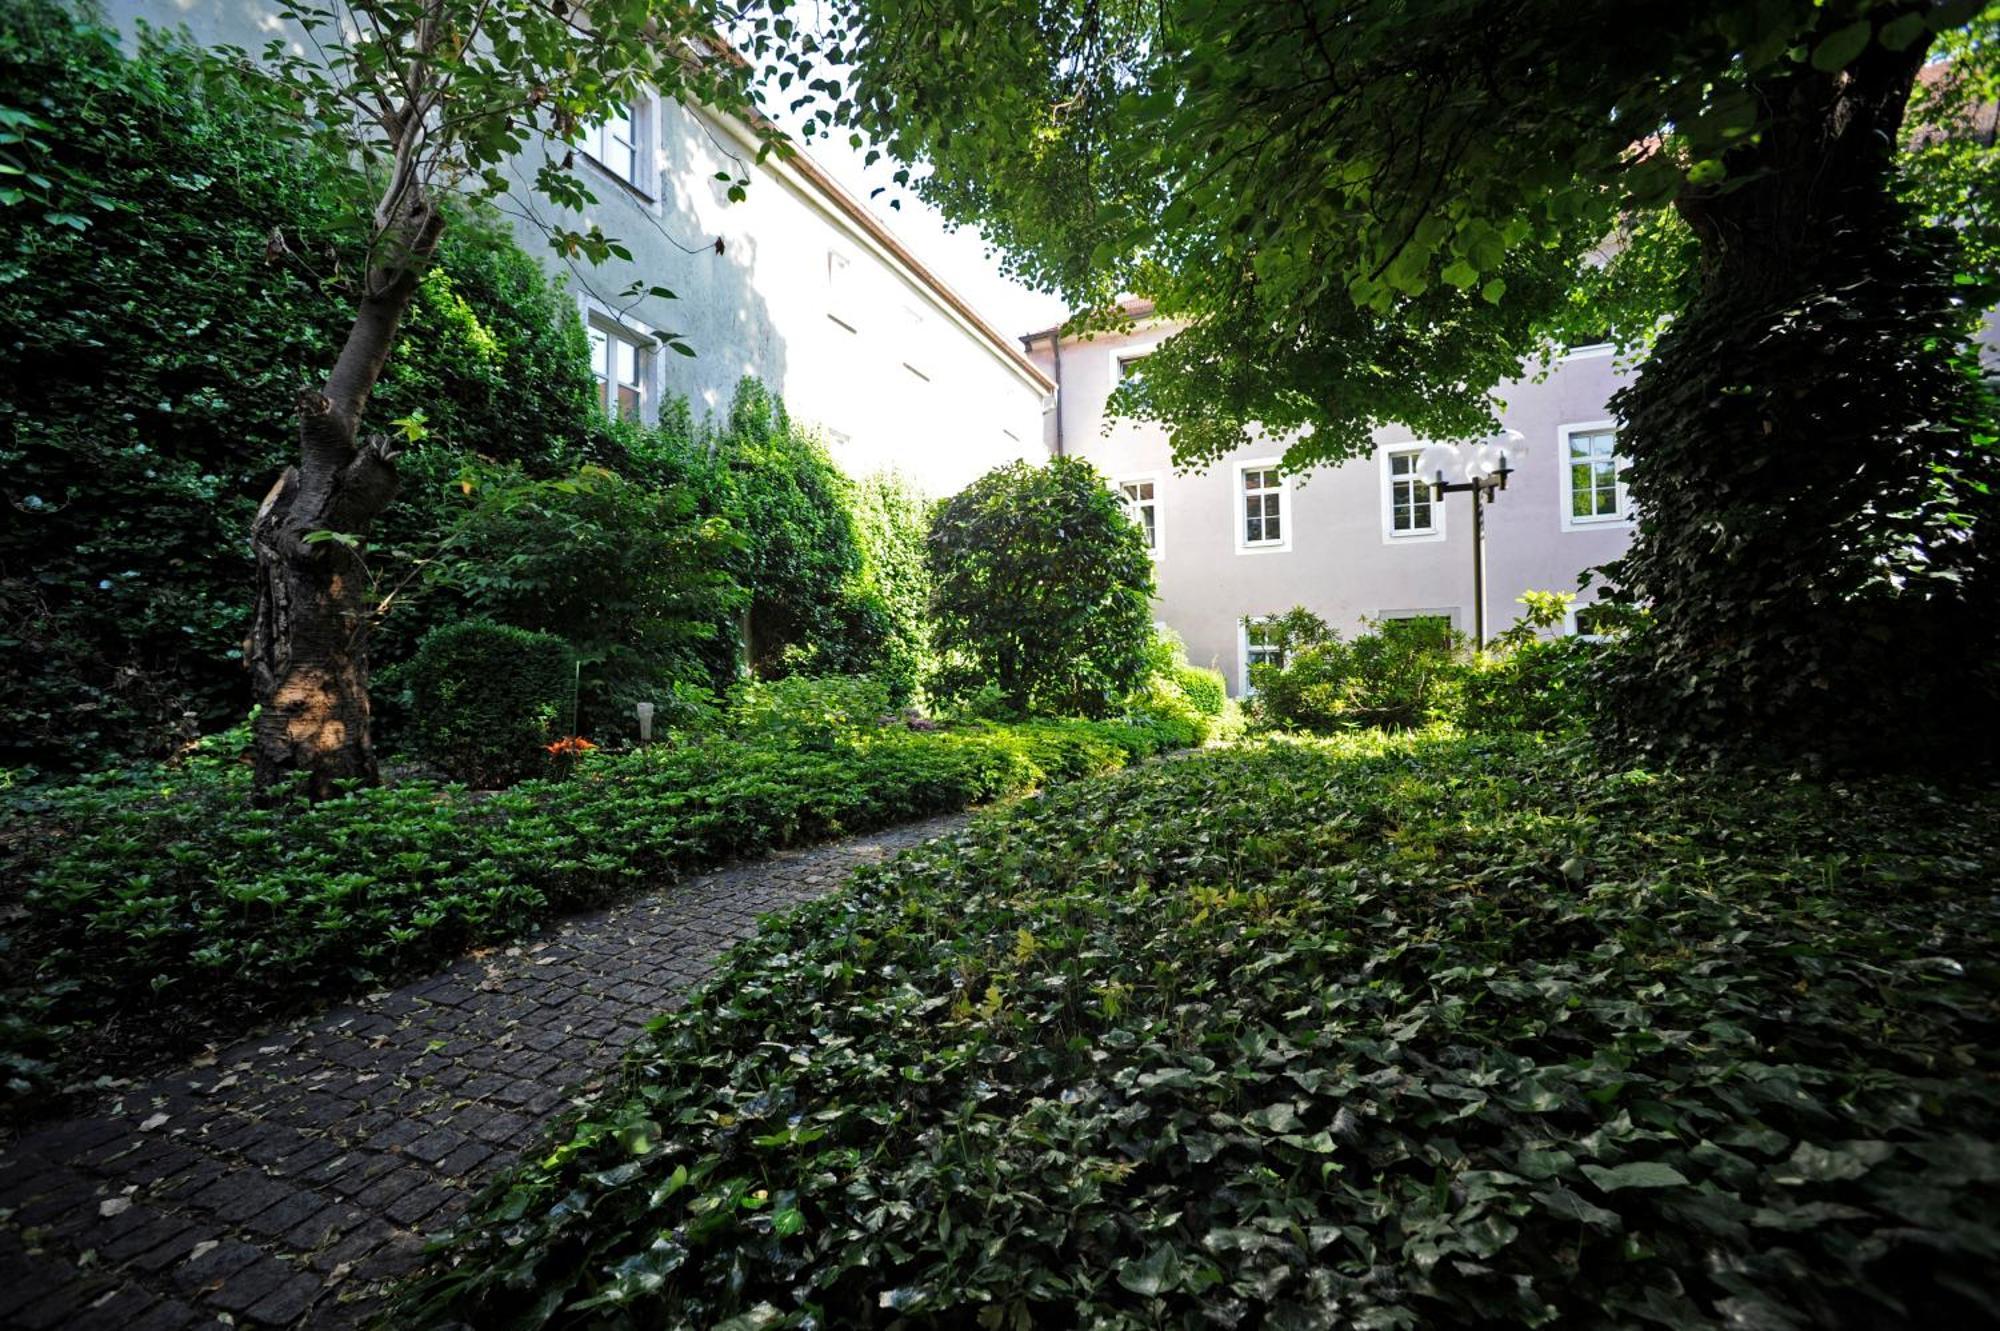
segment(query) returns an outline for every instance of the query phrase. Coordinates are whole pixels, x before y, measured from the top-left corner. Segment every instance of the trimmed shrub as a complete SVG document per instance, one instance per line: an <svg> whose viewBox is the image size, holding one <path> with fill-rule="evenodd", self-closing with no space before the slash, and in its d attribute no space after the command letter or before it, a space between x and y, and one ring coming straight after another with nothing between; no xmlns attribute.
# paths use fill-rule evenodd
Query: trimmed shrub
<svg viewBox="0 0 2000 1331"><path fill-rule="evenodd" d="M883 680L872 676L794 676L776 680L746 682L733 691L728 716L730 729L742 738L807 747L826 747L880 727L890 708L890 692Z"/></svg>
<svg viewBox="0 0 2000 1331"><path fill-rule="evenodd" d="M1210 718L1220 718L1224 713L1227 700L1226 682L1219 671L1183 663L1172 668L1172 678L1182 694L1199 713Z"/></svg>
<svg viewBox="0 0 2000 1331"><path fill-rule="evenodd" d="M928 541L934 636L941 659L932 692L945 701L975 700L989 686L997 689L999 705L1012 714L1104 716L1146 676L1154 636L1150 599L1154 588L1152 563L1137 527L1096 468L1077 458L1056 458L1040 468L1020 461L996 468L939 507L932 519Z"/></svg>
<svg viewBox="0 0 2000 1331"><path fill-rule="evenodd" d="M908 705L934 664L929 623L930 573L926 562L925 543L931 505L928 499L908 481L892 471L863 478L855 487L855 511L863 546L865 574L886 615L888 630L882 662L877 671L888 685L892 705Z"/></svg>
<svg viewBox="0 0 2000 1331"><path fill-rule="evenodd" d="M729 520L700 514L697 493L687 488L651 488L591 465L554 480L534 480L517 468L478 468L463 478L475 500L430 568L434 594L447 597L473 617L556 635L569 644L579 661L577 731L587 733L631 733L633 704L648 701L665 706L676 684L711 686L717 638L734 631L733 614L746 598L727 570L746 542Z"/></svg>
<svg viewBox="0 0 2000 1331"><path fill-rule="evenodd" d="M569 713L575 684L575 656L566 642L553 635L477 620L439 627L424 638L408 670L419 753L454 778L477 788L503 788L542 769L545 748Z"/></svg>
<svg viewBox="0 0 2000 1331"><path fill-rule="evenodd" d="M1456 719L1465 729L1483 731L1518 731L1563 736L1585 729L1600 709L1602 692L1595 666L1608 647L1573 637L1538 640L1478 660L1463 675Z"/></svg>

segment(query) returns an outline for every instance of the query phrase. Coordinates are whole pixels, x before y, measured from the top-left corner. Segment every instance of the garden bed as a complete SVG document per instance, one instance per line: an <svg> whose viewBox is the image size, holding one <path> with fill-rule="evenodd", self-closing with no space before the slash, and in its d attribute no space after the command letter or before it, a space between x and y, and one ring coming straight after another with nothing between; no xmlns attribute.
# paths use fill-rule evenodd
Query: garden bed
<svg viewBox="0 0 2000 1331"><path fill-rule="evenodd" d="M1970 1325L1994 1320L1990 1275L2000 1257L2000 1009L1995 1008L2000 796L1992 789L1604 770L1559 745L1418 735L1250 746L1061 789L983 820L950 847L920 849L763 930L633 1054L616 1086L481 1200L465 1233L407 1293L398 1324L492 1327L1053 1326Z"/></svg>
<svg viewBox="0 0 2000 1331"><path fill-rule="evenodd" d="M523 937L549 919L736 858L954 811L1068 778L1103 772L1194 738L1172 723L1060 722L915 731L897 728L812 742L717 737L587 761L574 777L485 794L422 780L363 790L313 807L252 808L248 772L237 762L202 756L179 767L130 770L16 798L7 809L6 922L0 929L0 1060L5 1082L0 1108L13 1118L54 1106L56 1093L102 1073L132 1074L157 1060L239 1034L250 1025L426 972L474 947Z"/></svg>

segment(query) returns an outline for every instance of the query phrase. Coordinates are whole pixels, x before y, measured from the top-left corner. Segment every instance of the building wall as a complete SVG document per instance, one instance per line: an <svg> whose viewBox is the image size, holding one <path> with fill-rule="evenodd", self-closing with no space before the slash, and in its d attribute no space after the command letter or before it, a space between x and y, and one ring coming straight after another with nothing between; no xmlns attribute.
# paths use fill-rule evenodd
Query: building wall
<svg viewBox="0 0 2000 1331"><path fill-rule="evenodd" d="M1385 534L1386 450L1422 442L1405 429L1379 431L1376 454L1288 478L1286 547L1272 550L1240 548L1239 464L1281 456L1282 440L1249 446L1195 474L1175 475L1165 431L1157 426L1103 419L1118 357L1134 355L1169 336L1169 327L1142 327L1131 334L1062 345L1061 428L1066 452L1090 460L1115 483L1147 476L1157 481L1161 524L1157 568L1159 617L1185 638L1192 662L1223 670L1234 693L1244 689L1241 619L1305 606L1345 633L1359 630L1364 619L1417 612L1448 614L1461 630L1471 631L1473 588L1470 495L1447 495L1439 538L1392 538ZM1505 492L1487 507L1488 632L1511 625L1521 609L1516 600L1526 590L1576 591L1580 573L1620 555L1630 538L1628 524L1566 529L1561 487L1562 427L1606 422L1608 399L1625 377L1609 354L1582 354L1560 362L1543 382L1519 382L1500 388L1502 423L1521 432L1528 451ZM1052 349L1044 338L1031 349L1037 362L1054 372Z"/></svg>
<svg viewBox="0 0 2000 1331"><path fill-rule="evenodd" d="M577 169L598 201L582 217L631 249L634 258L598 266L562 260L547 246L546 226L576 226L578 219L534 197L527 187L541 158L535 147L509 167L519 184L503 202L524 248L564 278L588 318L607 327L683 334L697 355L658 351L640 360L647 418L667 393L689 396L698 415L726 412L738 380L751 374L782 394L796 419L822 429L837 461L853 476L894 467L935 495L949 494L1004 460L1042 457L1043 405L1049 389L1007 340L963 311L936 283L854 216L860 206L840 195L809 162L756 164L756 139L734 118L657 101L636 109L637 182L631 186L579 150ZM106 16L130 33L140 19L161 27L183 26L202 45L230 44L259 53L274 37L295 43L299 36L260 0L107 0ZM750 179L745 200L731 203L718 172ZM671 289L675 300L624 295L633 284Z"/></svg>

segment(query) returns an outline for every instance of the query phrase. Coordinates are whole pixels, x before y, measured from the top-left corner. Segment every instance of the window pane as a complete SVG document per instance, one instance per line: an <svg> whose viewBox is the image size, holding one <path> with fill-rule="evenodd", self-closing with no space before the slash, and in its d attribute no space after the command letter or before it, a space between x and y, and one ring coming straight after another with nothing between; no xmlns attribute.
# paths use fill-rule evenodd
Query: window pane
<svg viewBox="0 0 2000 1331"><path fill-rule="evenodd" d="M1267 540L1276 541L1281 539L1281 520L1278 514L1274 511L1265 518L1265 531Z"/></svg>
<svg viewBox="0 0 2000 1331"><path fill-rule="evenodd" d="M614 341L615 350L617 379L621 385L636 385L638 381L637 366L637 347L632 343L621 338Z"/></svg>
<svg viewBox="0 0 2000 1331"><path fill-rule="evenodd" d="M620 385L618 389L619 414L624 418L637 420L640 414L640 395L637 389L628 385Z"/></svg>

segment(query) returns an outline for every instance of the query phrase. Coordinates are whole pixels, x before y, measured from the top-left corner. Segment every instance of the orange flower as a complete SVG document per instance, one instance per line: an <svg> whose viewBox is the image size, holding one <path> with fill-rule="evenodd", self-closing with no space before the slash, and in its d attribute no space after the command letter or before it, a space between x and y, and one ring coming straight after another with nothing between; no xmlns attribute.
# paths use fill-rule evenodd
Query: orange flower
<svg viewBox="0 0 2000 1331"><path fill-rule="evenodd" d="M545 746L547 752L558 757L573 755L596 750L598 746L586 738L578 736L571 736L556 741Z"/></svg>

